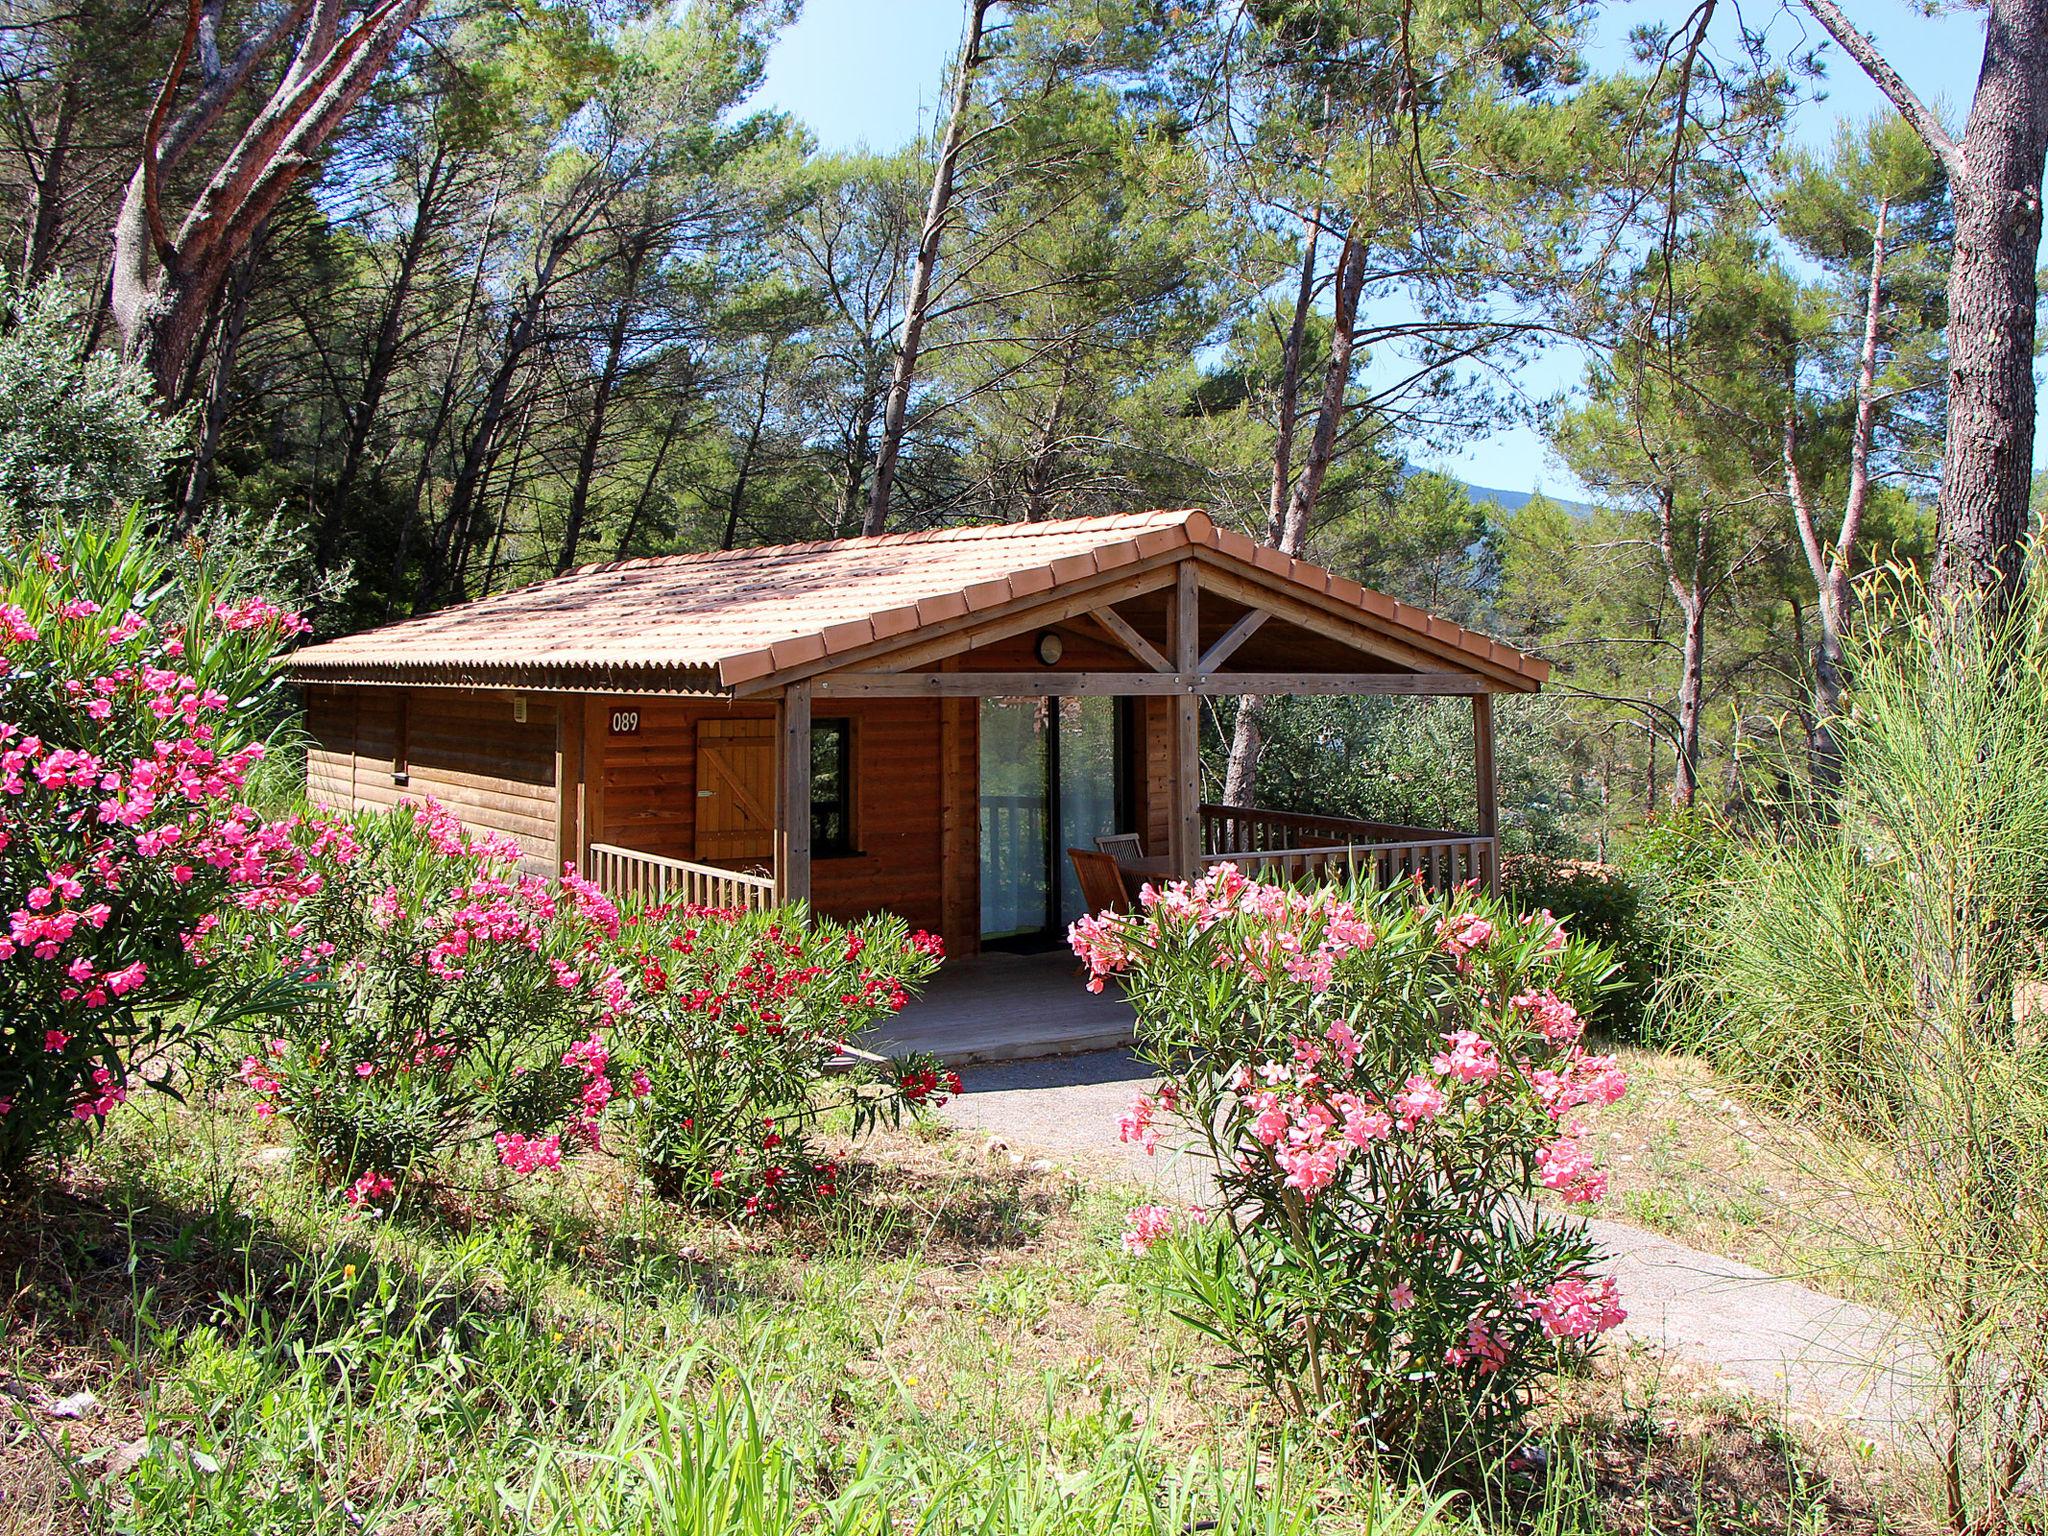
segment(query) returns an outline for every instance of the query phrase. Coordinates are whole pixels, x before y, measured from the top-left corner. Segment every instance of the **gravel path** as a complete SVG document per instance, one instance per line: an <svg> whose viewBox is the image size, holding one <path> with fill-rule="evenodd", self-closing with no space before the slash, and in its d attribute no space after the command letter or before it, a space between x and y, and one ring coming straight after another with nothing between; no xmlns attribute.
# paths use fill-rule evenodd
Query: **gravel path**
<svg viewBox="0 0 2048 1536"><path fill-rule="evenodd" d="M1876 1438L1897 1440L1923 1423L1925 1354L1898 1319L1618 1222L1592 1219L1588 1225L1608 1253L1630 1317L1617 1334L1719 1373L1723 1386L1786 1411L1835 1422ZM1189 1198L1208 1183L1192 1158L1164 1155L1152 1159L1116 1140L1115 1117L1152 1077L1128 1051L1100 1051L1060 1058L987 1064L967 1070L966 1091L943 1111L956 1127L1000 1140L1013 1152L1049 1155L1095 1177L1135 1179Z"/></svg>

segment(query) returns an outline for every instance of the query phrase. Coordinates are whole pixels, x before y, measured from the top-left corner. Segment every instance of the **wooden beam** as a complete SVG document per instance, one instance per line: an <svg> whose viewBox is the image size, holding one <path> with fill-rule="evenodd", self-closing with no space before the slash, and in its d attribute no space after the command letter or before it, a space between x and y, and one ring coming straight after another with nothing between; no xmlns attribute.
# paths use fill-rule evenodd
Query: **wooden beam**
<svg viewBox="0 0 2048 1536"><path fill-rule="evenodd" d="M1196 673L1199 656L1199 574L1193 561L1185 561L1176 569L1169 630L1170 645L1176 669L1183 673Z"/></svg>
<svg viewBox="0 0 2048 1536"><path fill-rule="evenodd" d="M811 900L811 771L812 685L807 680L787 686L779 705L775 856L776 900L780 904Z"/></svg>
<svg viewBox="0 0 2048 1536"><path fill-rule="evenodd" d="M1250 695L1267 696L1316 695L1368 696L1399 695L1453 696L1488 693L1501 686L1479 675L1451 672L1275 673L1254 672L1235 673L1226 672L1196 677L1192 690L1201 696Z"/></svg>
<svg viewBox="0 0 2048 1536"><path fill-rule="evenodd" d="M557 800L556 864L561 865L574 864L580 868L583 860L582 801L584 709L580 700L570 698L562 701L558 709L557 742L554 763L554 778Z"/></svg>
<svg viewBox="0 0 2048 1536"><path fill-rule="evenodd" d="M818 698L907 697L984 697L1160 695L1186 691L1186 681L1176 674L1044 670L1023 672L853 672L825 674L811 684Z"/></svg>
<svg viewBox="0 0 2048 1536"><path fill-rule="evenodd" d="M604 776L609 737L605 700L598 695L587 695L582 701L584 717L583 742L583 800L580 836L584 844L609 841L604 799Z"/></svg>
<svg viewBox="0 0 2048 1536"><path fill-rule="evenodd" d="M1209 674L1047 670L1039 671L970 672L964 671L898 672L856 671L822 674L810 684L817 699L914 697L953 698L1041 696L1231 696L1254 693L1264 696L1332 695L1349 696L1403 695L1456 696L1487 692L1497 686L1482 676L1448 672L1280 673L1223 673Z"/></svg>
<svg viewBox="0 0 2048 1536"><path fill-rule="evenodd" d="M1421 671L1441 670L1449 663L1467 666L1480 675L1497 679L1507 691L1537 691L1535 680L1445 643L1440 649L1424 649L1392 633L1388 622L1346 604L1340 611L1307 596L1297 596L1285 590L1279 579L1211 552L1204 552L1200 565L1202 586L1249 607L1262 607L1293 624L1395 664Z"/></svg>
<svg viewBox="0 0 2048 1536"><path fill-rule="evenodd" d="M1168 855L1174 869L1181 878L1193 878L1200 873L1200 859L1199 702L1192 692L1182 690L1172 699L1172 765ZM1191 683L1199 656L1199 576L1192 560L1179 565L1168 613L1168 647L1181 677Z"/></svg>
<svg viewBox="0 0 2048 1536"><path fill-rule="evenodd" d="M1086 616L1104 629L1109 635L1154 672L1166 673L1174 671L1172 663L1139 632L1111 608L1105 606L1089 610Z"/></svg>
<svg viewBox="0 0 2048 1536"><path fill-rule="evenodd" d="M1220 666L1271 617L1270 611L1254 608L1239 619L1199 658L1196 670L1204 674L1213 672Z"/></svg>
<svg viewBox="0 0 2048 1536"><path fill-rule="evenodd" d="M1472 696L1474 731L1477 830L1482 837L1497 837L1497 795L1493 709L1490 693L1479 693Z"/></svg>

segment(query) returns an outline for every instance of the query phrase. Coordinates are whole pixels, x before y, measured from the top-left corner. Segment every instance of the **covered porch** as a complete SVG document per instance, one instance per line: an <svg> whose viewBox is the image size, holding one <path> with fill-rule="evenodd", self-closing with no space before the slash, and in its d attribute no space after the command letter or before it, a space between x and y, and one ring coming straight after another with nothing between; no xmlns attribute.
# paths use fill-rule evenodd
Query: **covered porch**
<svg viewBox="0 0 2048 1536"><path fill-rule="evenodd" d="M377 805L432 794L469 823L513 837L536 872L573 862L618 895L746 910L799 900L834 918L886 911L941 935L955 960L992 949L1053 949L1085 906L1069 853L1111 844L1140 879L1187 877L1226 859L1265 879L1324 880L1348 872L1444 887L1496 876L1493 694L1540 688L1543 662L1214 525L1202 512L1163 512L918 533L612 563L299 653L293 671L308 687L309 783L330 802ZM1440 829L1205 803L1198 746L1206 700L1291 695L1464 697L1472 712L1474 798L1464 824Z"/></svg>

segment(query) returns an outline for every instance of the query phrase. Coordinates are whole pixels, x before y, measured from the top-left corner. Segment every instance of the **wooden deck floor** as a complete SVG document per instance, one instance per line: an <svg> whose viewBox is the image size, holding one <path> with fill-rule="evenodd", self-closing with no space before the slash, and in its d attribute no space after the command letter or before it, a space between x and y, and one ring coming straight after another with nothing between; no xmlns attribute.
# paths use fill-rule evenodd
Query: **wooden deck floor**
<svg viewBox="0 0 2048 1536"><path fill-rule="evenodd" d="M884 1055L927 1050L954 1064L1022 1059L1102 1049L1129 1043L1134 1021L1132 1011L1114 989L1091 995L1075 957L1064 951L1035 955L992 954L944 963L923 995L861 1044Z"/></svg>

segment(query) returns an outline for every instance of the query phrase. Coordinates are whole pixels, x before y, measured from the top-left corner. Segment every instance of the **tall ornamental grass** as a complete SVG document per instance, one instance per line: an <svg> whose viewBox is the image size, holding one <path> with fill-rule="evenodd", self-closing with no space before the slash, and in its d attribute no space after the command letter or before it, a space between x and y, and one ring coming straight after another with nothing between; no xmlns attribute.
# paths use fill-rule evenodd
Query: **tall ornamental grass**
<svg viewBox="0 0 2048 1536"><path fill-rule="evenodd" d="M1803 1117L1819 1133L1830 1175L1868 1231L1846 1260L1890 1294L1931 1343L1934 1377L1928 1420L1940 1473L1938 1499L1952 1529L1984 1533L2043 1528L2048 1454L2048 607L2035 588L2008 623L1982 626L1897 577L1871 601L1854 655L1852 705L1838 732L1845 757L1835 816L1805 840L1750 848L1738 855L1706 916L1689 985L1698 999L1684 1033L1760 1096Z"/></svg>

